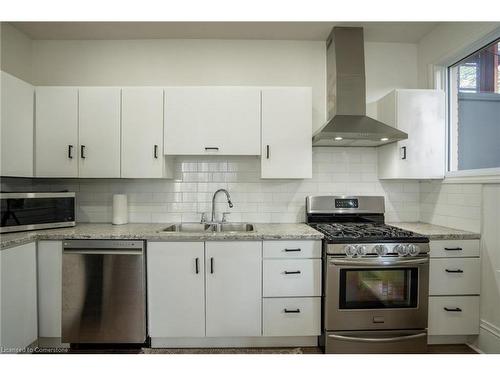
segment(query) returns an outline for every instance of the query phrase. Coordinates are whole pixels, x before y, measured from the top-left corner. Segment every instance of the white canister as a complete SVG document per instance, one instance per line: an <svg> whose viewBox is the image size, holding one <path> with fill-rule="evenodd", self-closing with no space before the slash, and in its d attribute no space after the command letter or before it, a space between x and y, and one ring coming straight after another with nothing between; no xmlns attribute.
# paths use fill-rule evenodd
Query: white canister
<svg viewBox="0 0 500 375"><path fill-rule="evenodd" d="M112 224L118 225L123 224L128 224L128 206L127 195L123 194L114 194L113 197L113 215Z"/></svg>

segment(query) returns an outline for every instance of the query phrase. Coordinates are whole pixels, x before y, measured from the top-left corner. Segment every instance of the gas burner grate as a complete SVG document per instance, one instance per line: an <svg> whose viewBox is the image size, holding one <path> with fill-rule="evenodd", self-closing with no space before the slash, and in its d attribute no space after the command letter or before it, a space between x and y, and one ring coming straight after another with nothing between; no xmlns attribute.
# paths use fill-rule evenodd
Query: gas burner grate
<svg viewBox="0 0 500 375"><path fill-rule="evenodd" d="M415 233L391 226L383 224L369 223L318 223L316 224L309 224L310 226L324 234L327 240L357 240L361 239L366 240L380 240L412 238L416 237Z"/></svg>

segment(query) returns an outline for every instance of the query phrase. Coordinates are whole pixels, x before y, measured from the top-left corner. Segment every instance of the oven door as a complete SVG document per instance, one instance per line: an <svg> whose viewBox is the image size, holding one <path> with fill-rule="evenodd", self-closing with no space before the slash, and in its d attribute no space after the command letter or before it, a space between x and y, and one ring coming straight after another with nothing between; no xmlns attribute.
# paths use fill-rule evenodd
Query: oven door
<svg viewBox="0 0 500 375"><path fill-rule="evenodd" d="M377 258L342 258L328 257L327 264L324 311L325 330L329 331L348 330L401 329L422 329L427 328L428 294L429 261L427 256L411 258L387 257Z"/></svg>

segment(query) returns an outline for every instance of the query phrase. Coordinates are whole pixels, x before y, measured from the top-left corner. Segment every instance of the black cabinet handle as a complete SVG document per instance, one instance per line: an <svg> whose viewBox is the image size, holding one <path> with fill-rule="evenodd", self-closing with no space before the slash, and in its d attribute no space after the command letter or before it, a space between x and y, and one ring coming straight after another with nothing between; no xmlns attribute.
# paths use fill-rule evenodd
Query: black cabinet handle
<svg viewBox="0 0 500 375"><path fill-rule="evenodd" d="M87 158L85 156L85 145L81 145L81 151L80 149L81 153L81 158L83 159Z"/></svg>
<svg viewBox="0 0 500 375"><path fill-rule="evenodd" d="M197 275L199 272L199 258L195 258L195 271Z"/></svg>
<svg viewBox="0 0 500 375"><path fill-rule="evenodd" d="M450 270L451 269L446 269L444 270L448 273L463 273L464 271L460 269Z"/></svg>
<svg viewBox="0 0 500 375"><path fill-rule="evenodd" d="M219 149L219 147L205 147L205 149L206 151L211 150L213 150L218 151Z"/></svg>
<svg viewBox="0 0 500 375"><path fill-rule="evenodd" d="M300 248L296 248L288 249L290 248L285 248L284 251L287 252L300 252L301 250Z"/></svg>
<svg viewBox="0 0 500 375"><path fill-rule="evenodd" d="M287 313L300 313L300 309L296 309L292 310L288 309L284 309L284 312Z"/></svg>
<svg viewBox="0 0 500 375"><path fill-rule="evenodd" d="M214 259L212 258L210 258L210 273L213 274L214 272Z"/></svg>
<svg viewBox="0 0 500 375"><path fill-rule="evenodd" d="M154 158L157 159L158 159L158 145L154 145Z"/></svg>
<svg viewBox="0 0 500 375"><path fill-rule="evenodd" d="M444 310L448 312L461 312L462 310L463 309L456 307L458 308L450 308L444 307Z"/></svg>
<svg viewBox="0 0 500 375"><path fill-rule="evenodd" d="M302 272L298 270L296 271L284 271L285 276L286 275L293 274L299 274Z"/></svg>
<svg viewBox="0 0 500 375"><path fill-rule="evenodd" d="M445 247L444 250L449 251L459 251L463 250L462 248L458 247L451 248Z"/></svg>
<svg viewBox="0 0 500 375"><path fill-rule="evenodd" d="M269 159L270 157L270 146L268 145L266 145L266 158Z"/></svg>
<svg viewBox="0 0 500 375"><path fill-rule="evenodd" d="M68 145L68 157L69 159L73 159L72 151L73 149L73 145Z"/></svg>
<svg viewBox="0 0 500 375"><path fill-rule="evenodd" d="M401 159L404 160L407 158L406 146L402 146L404 147L401 147L402 153Z"/></svg>

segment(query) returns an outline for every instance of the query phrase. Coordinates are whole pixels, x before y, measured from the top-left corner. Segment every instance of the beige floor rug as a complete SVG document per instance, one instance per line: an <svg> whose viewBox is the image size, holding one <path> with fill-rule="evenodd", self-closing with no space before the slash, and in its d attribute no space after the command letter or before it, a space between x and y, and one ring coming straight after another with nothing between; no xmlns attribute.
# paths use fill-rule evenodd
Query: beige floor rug
<svg viewBox="0 0 500 375"><path fill-rule="evenodd" d="M171 348L144 348L143 351L144 354L303 354L302 348L185 348L181 349Z"/></svg>

